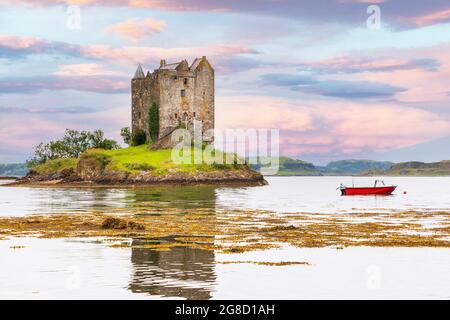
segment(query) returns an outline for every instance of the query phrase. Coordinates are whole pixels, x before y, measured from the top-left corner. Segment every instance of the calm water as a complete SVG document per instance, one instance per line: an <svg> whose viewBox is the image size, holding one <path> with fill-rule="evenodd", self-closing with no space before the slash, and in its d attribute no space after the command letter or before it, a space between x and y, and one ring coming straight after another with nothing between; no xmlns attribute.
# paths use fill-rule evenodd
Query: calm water
<svg viewBox="0 0 450 320"><path fill-rule="evenodd" d="M386 197L372 196L350 197L341 197L336 188L341 182L347 185L352 185L352 177L268 177L269 185L261 187L241 188L187 187L163 187L128 189L92 189L58 188L0 188L0 216L20 216L29 214L54 213L110 212L112 210L126 213L131 211L165 207L190 208L245 209L257 209L281 212L346 213L367 211L371 212L401 210L433 210L450 209L450 177L435 178L437 177L395 177L385 178L386 183L399 185L393 196ZM372 185L374 178L354 178L354 185Z"/></svg>
<svg viewBox="0 0 450 320"><path fill-rule="evenodd" d="M288 299L309 298L450 298L450 251L446 249L414 248L394 248L300 249L286 246L280 249L229 255L200 249L177 247L164 252L138 248L112 248L93 239L52 239L12 238L0 241L0 298L113 298L154 299L165 298L204 299L259 298L263 299L284 298ZM280 212L347 213L367 211L426 210L450 209L450 178L386 178L385 182L400 185L395 195L387 197L341 197L336 189L339 183L352 184L352 177L271 177L268 186L251 188L173 187L169 188L105 189L19 188L0 187L0 216L7 216L48 213L119 212L128 213L165 208L260 209ZM249 264L221 264L220 261L308 261L312 266L268 266ZM373 178L355 178L355 185L373 184Z"/></svg>

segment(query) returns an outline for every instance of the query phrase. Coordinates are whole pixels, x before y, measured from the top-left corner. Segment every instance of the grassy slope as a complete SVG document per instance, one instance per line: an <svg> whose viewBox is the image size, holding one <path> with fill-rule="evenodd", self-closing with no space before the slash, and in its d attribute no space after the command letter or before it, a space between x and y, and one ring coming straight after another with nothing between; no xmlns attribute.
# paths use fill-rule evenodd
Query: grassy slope
<svg viewBox="0 0 450 320"><path fill-rule="evenodd" d="M40 164L34 167L33 168L34 171L44 174L49 173L59 172L65 169L69 169L71 168L75 169L77 165L78 159L72 158L68 158L70 159L60 159L50 160L42 164Z"/></svg>
<svg viewBox="0 0 450 320"><path fill-rule="evenodd" d="M122 149L112 150L92 149L85 152L81 157L90 157L100 161L105 161L107 169L113 171L122 171L134 173L145 171L151 171L155 174L165 174L171 170L175 170L179 172L183 172L194 173L200 171L222 170L227 169L232 170L239 167L232 165L213 165L201 164L197 165L191 164L175 164L171 158L172 149L153 150L149 150L147 145L140 146L132 147ZM40 173L60 172L64 169L72 168L76 168L79 159L55 159L37 166L33 169ZM195 156L192 148L191 159Z"/></svg>

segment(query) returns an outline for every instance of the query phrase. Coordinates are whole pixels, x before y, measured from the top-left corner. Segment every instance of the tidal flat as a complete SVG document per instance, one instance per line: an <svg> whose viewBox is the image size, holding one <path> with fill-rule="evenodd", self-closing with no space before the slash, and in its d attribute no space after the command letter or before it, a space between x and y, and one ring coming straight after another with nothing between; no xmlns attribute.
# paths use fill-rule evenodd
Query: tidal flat
<svg viewBox="0 0 450 320"><path fill-rule="evenodd" d="M135 246L157 250L167 250L172 247L183 246L233 253L274 248L284 244L302 248L313 248L326 247L341 248L359 246L386 247L433 247L450 248L450 212L437 212L421 213L413 211L390 213L367 213L347 215L327 214L322 215L302 213L279 214L274 212L258 210L243 210L223 211L203 209L188 209L164 208L153 212L126 214L104 214L100 213L67 215L68 214L35 215L20 217L0 217L0 238L15 237L63 238L98 237L130 240L113 246Z"/></svg>

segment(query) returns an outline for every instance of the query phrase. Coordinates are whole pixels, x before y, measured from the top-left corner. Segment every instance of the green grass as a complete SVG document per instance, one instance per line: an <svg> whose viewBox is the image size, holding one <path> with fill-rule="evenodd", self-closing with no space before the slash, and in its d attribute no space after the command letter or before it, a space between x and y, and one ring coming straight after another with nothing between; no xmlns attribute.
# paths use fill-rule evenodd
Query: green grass
<svg viewBox="0 0 450 320"><path fill-rule="evenodd" d="M38 166L33 167L33 170L41 174L50 173L60 172L65 169L71 169L71 168L75 170L78 162L78 159L72 158L69 158L65 159L60 159L50 160L42 164L36 165Z"/></svg>
<svg viewBox="0 0 450 320"><path fill-rule="evenodd" d="M194 173L200 171L225 170L232 170L240 167L239 166L226 164L224 165L193 164L194 160L190 164L177 164L173 162L171 158L172 154L172 149L149 150L147 145L142 145L138 146L130 147L124 149L110 150L95 149L89 150L82 155L82 157L95 157L104 162L108 170L115 171L122 171L134 173L145 171L150 171L156 175L162 175L167 174L170 170L175 170L179 172ZM193 160L194 156L194 148L191 148L191 159ZM201 153L201 149L195 149Z"/></svg>
<svg viewBox="0 0 450 320"><path fill-rule="evenodd" d="M172 149L149 150L147 143L146 145L134 146L122 149L111 150L95 149L88 150L82 154L80 158L88 161L93 165L97 165L110 171L121 171L133 173L146 172L150 172L155 175L164 175L172 171L188 173L194 174L198 172L204 172L218 170L236 170L242 168L242 165L230 164L194 164L194 149L202 153L202 148L191 148L191 163L187 164L177 164L172 161ZM70 159L59 159L47 161L46 163L35 166L33 169L39 173L53 173L62 171L62 170L71 168L76 169L79 159L72 158ZM218 151L213 151L223 158L224 154Z"/></svg>

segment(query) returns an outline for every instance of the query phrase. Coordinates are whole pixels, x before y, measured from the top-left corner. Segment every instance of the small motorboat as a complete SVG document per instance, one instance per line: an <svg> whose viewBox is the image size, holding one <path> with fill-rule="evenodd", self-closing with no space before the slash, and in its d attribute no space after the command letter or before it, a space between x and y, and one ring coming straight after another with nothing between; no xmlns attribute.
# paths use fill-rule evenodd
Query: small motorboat
<svg viewBox="0 0 450 320"><path fill-rule="evenodd" d="M389 186L385 185L384 181L380 180L376 180L373 187L346 187L345 185L341 184L339 188L343 196L364 195L383 195L381 196L391 195L397 187L398 186Z"/></svg>

